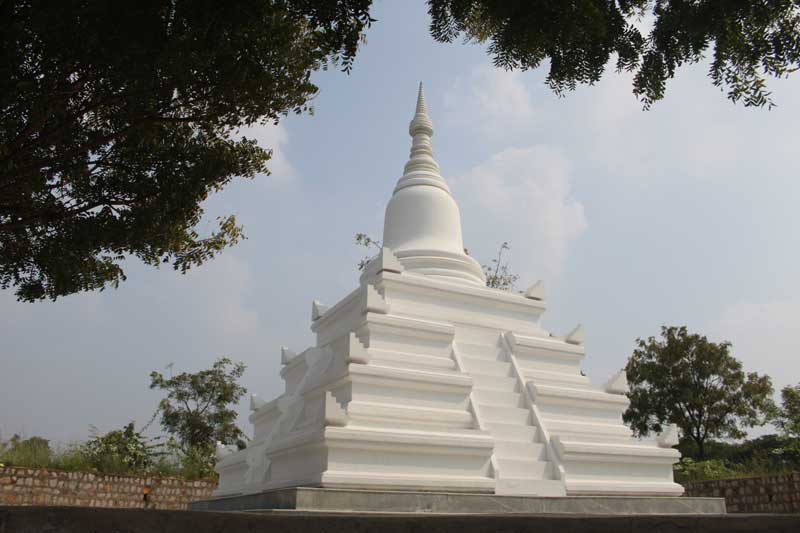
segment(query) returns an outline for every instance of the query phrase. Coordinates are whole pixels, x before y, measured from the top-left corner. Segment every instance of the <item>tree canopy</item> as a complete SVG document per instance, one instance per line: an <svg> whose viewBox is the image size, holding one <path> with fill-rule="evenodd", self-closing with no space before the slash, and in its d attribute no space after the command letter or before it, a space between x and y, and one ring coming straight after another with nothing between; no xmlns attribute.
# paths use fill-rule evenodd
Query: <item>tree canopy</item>
<svg viewBox="0 0 800 533"><path fill-rule="evenodd" d="M786 436L791 438L800 439L800 384L792 386L787 386L781 389L781 395L782 403L777 420L777 425Z"/></svg>
<svg viewBox="0 0 800 533"><path fill-rule="evenodd" d="M278 121L284 114L306 112L317 89L310 80L311 72L334 64L349 72L371 18L372 0L233 0L229 2L174 0L0 0L0 265L0 289L13 288L19 300L34 301L117 285L125 279L122 261L131 256L153 266L165 263L182 272L203 262L244 237L233 215L219 217L217 230L202 236L196 228L203 215L202 202L236 176L248 178L267 171L271 151L236 133L244 126ZM549 64L548 85L558 93L598 81L611 61L618 70L634 72L633 91L647 107L664 96L667 83L682 65L698 62L711 53L710 79L734 101L750 106L772 106L766 79L787 75L800 67L800 9L796 0L731 1L605 0L428 0L431 34L442 43L459 38L485 43L496 67L525 70Z"/></svg>
<svg viewBox="0 0 800 533"><path fill-rule="evenodd" d="M184 373L166 378L159 372L152 372L150 388L166 391L166 396L159 404L162 428L176 438L182 452L186 454L196 453L211 458L217 442L225 444L236 444L240 447L244 447L244 434L236 424L237 412L232 408L247 391L238 382L245 370L244 363L234 363L228 358L220 358L208 369L193 373Z"/></svg>
<svg viewBox="0 0 800 533"><path fill-rule="evenodd" d="M775 407L771 399L773 389L770 376L760 376L755 372L745 373L740 362L729 354L730 342L712 343L704 336L688 333L687 327L662 327L662 340L651 337L646 340L637 339L637 346L627 364L626 371L630 389L630 405L623 418L639 436L661 431L666 424L677 424L685 437L690 437L697 445L700 459L705 457L704 443L710 438L743 438L746 434L742 428L762 425L775 415Z"/></svg>
<svg viewBox="0 0 800 533"><path fill-rule="evenodd" d="M203 237L194 230L203 213L201 202L236 176L250 177L265 172L271 151L235 134L240 126L277 121L283 114L304 112L317 89L310 81L311 71L336 63L349 70L364 29L370 24L370 0L292 0L274 1L148 0L92 1L4 0L0 2L0 246L0 288L15 287L18 299L31 301L117 285L125 276L120 261L131 255L151 265L170 263L181 272L201 263L243 236L233 216L221 217L217 231Z"/></svg>
<svg viewBox="0 0 800 533"><path fill-rule="evenodd" d="M711 0L585 0L569 2L554 0L428 0L432 35L439 41L450 42L462 36L467 40L488 44L488 51L497 67L526 70L549 64L547 83L558 94L580 85L597 83L613 58L617 70L634 72L633 91L647 107L664 97L667 81L675 75L679 67L700 61L710 52L711 59L709 75L713 84L724 89L731 100L750 106L773 106L766 84L766 78L783 76L800 68L800 5L794 0L729 1Z"/></svg>

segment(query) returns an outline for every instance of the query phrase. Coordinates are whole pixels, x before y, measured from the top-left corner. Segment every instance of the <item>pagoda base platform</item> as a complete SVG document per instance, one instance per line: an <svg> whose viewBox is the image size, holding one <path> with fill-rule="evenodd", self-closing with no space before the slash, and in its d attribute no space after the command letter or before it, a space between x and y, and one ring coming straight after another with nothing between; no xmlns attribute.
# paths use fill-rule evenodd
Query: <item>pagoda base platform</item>
<svg viewBox="0 0 800 533"><path fill-rule="evenodd" d="M551 514L620 515L681 515L726 514L724 498L685 497L611 496L533 497L435 492L423 492L360 490L302 487L294 487L244 495L231 496L193 502L189 506L189 510L208 511L244 511L251 512L284 510L310 512L339 513L388 513L477 514Z"/></svg>

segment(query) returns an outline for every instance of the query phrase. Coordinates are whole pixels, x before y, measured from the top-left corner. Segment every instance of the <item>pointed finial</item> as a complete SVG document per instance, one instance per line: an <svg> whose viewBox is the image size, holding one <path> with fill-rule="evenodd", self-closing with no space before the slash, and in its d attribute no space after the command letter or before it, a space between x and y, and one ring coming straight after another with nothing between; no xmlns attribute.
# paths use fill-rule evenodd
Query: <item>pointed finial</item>
<svg viewBox="0 0 800 533"><path fill-rule="evenodd" d="M409 125L409 133L412 138L412 145L409 160L404 167L404 175L399 181L395 191L407 186L419 184L433 185L450 192L439 172L439 167L433 157L431 138L433 134L433 125L428 115L422 82L420 82L415 113Z"/></svg>
<svg viewBox="0 0 800 533"><path fill-rule="evenodd" d="M420 81L418 92L418 95L416 107L416 114L427 115L427 109L426 107L422 81Z"/></svg>
<svg viewBox="0 0 800 533"><path fill-rule="evenodd" d="M420 135L425 135L428 144L427 148L430 149L430 138L433 134L433 125L427 113L427 109L425 101L423 86L422 82L420 82L415 112L415 114L409 126L409 134L413 137ZM412 157L413 155L413 146L412 148ZM432 155L429 149L429 155Z"/></svg>

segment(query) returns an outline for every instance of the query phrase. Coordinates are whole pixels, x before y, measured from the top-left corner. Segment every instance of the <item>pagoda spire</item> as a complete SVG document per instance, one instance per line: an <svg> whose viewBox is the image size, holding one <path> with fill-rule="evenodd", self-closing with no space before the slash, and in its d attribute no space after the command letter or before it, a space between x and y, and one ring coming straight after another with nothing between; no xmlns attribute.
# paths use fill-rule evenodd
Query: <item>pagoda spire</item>
<svg viewBox="0 0 800 533"><path fill-rule="evenodd" d="M397 183L386 210L383 238L383 245L391 251L403 267L403 271L482 286L485 282L485 277L479 264L465 253L463 244L459 209L433 157L431 138L433 134L433 125L428 115L422 83L420 83L414 115L408 129L412 142L409 159L404 168L404 173Z"/></svg>
<svg viewBox="0 0 800 533"><path fill-rule="evenodd" d="M446 183L440 174L439 166L433 157L431 138L433 134L433 125L428 115L422 82L420 82L417 99L415 114L409 125L409 133L412 138L412 144L409 159L404 168L404 176L398 181L396 190L408 186L418 184L424 184L437 186L449 192Z"/></svg>

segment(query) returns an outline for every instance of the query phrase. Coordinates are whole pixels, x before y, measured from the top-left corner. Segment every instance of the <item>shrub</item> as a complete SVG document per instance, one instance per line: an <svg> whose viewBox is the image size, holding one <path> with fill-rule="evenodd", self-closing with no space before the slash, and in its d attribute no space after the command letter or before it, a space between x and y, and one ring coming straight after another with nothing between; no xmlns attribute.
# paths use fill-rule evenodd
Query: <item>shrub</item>
<svg viewBox="0 0 800 533"><path fill-rule="evenodd" d="M93 436L84 446L84 452L90 464L99 471L113 473L132 473L148 471L152 465L155 446L139 432L135 431L133 421L120 430L111 431L102 436Z"/></svg>
<svg viewBox="0 0 800 533"><path fill-rule="evenodd" d="M711 480L736 477L736 472L727 467L723 461L715 459L700 461L696 461L690 458L684 458L679 462L674 465L675 482Z"/></svg>
<svg viewBox="0 0 800 533"><path fill-rule="evenodd" d="M22 439L19 435L15 435L6 443L0 443L0 463L12 466L28 466L36 468L42 468L50 466L51 460L51 451L48 440L36 436L26 439Z"/></svg>
<svg viewBox="0 0 800 533"><path fill-rule="evenodd" d="M212 477L216 475L213 467L216 461L214 449L209 447L194 447L181 454L180 459L182 475L188 479L200 479Z"/></svg>

